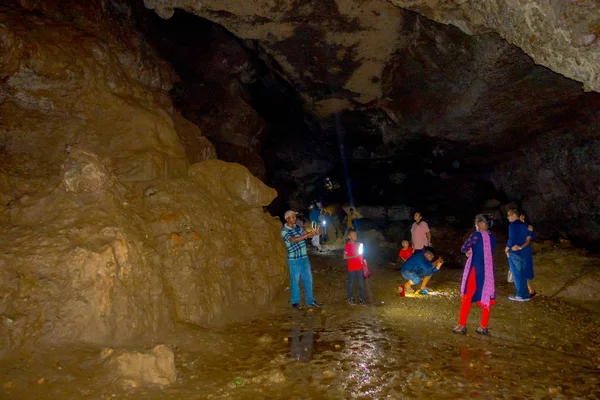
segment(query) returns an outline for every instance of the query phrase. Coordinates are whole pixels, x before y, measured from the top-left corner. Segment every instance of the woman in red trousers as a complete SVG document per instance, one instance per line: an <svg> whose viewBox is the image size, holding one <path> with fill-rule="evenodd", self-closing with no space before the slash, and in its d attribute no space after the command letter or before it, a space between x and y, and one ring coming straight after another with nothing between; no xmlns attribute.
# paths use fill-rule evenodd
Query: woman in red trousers
<svg viewBox="0 0 600 400"><path fill-rule="evenodd" d="M467 240L461 248L461 252L465 253L468 259L465 265L462 282L461 289L462 300L459 321L458 325L453 329L453 333L460 334L466 334L467 330L466 325L468 316L472 303L476 303L481 307L482 311L481 323L475 332L479 334L488 335L488 322L490 314L490 306L496 303L495 296L495 289L493 265L493 254L496 243L495 237L488 232L492 222L484 215L477 215L475 220L476 230Z"/></svg>

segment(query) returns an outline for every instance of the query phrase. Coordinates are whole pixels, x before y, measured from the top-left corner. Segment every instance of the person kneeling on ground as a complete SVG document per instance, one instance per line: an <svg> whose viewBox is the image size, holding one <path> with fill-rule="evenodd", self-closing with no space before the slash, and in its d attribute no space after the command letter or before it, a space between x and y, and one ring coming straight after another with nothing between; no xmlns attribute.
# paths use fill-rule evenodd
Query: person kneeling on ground
<svg viewBox="0 0 600 400"><path fill-rule="evenodd" d="M422 253L417 253L412 256L402 265L401 270L402 276L408 281L399 287L401 291L400 295L402 296L404 292L413 292L412 285L421 283L420 294L427 294L427 284L434 273L438 272L443 264L443 260L440 256L435 256L434 250L430 247L425 247Z"/></svg>
<svg viewBox="0 0 600 400"><path fill-rule="evenodd" d="M351 306L356 304L353 294L353 283L356 282L359 290L359 305L366 305L364 294L364 287L362 269L363 271L363 258L360 249L361 243L357 242L357 232L354 230L350 230L348 235L349 241L346 245L344 251L343 258L348 261L348 286L347 290L348 298L348 302Z"/></svg>

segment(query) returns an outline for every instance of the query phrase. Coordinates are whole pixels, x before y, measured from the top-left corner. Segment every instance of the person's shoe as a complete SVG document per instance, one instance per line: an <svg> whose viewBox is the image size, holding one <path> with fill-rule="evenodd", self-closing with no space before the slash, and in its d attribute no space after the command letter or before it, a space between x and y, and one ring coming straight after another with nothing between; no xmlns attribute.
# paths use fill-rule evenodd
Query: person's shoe
<svg viewBox="0 0 600 400"><path fill-rule="evenodd" d="M311 304L307 304L307 307L314 307L319 308L323 306L324 305L315 301L314 300Z"/></svg>
<svg viewBox="0 0 600 400"><path fill-rule="evenodd" d="M427 288L423 288L425 289L421 289L419 292L419 294L424 295L428 295L428 293L429 293Z"/></svg>
<svg viewBox="0 0 600 400"><path fill-rule="evenodd" d="M531 293L529 293L530 297L531 298L532 298L537 295L537 292L535 291Z"/></svg>
<svg viewBox="0 0 600 400"><path fill-rule="evenodd" d="M356 304L353 298L349 298L347 301L349 305L356 305Z"/></svg>
<svg viewBox="0 0 600 400"><path fill-rule="evenodd" d="M465 335L467 334L467 330L466 326L457 325L452 331L455 334L461 334Z"/></svg>
<svg viewBox="0 0 600 400"><path fill-rule="evenodd" d="M488 335L489 333L488 328L482 328L481 326L475 330L476 335L477 334L484 335Z"/></svg>
<svg viewBox="0 0 600 400"><path fill-rule="evenodd" d="M400 284L399 289L398 293L400 297L405 297L406 293L406 290L404 285L401 285Z"/></svg>
<svg viewBox="0 0 600 400"><path fill-rule="evenodd" d="M529 298L524 298L520 296L509 296L509 300L520 302L526 302L532 300Z"/></svg>
<svg viewBox="0 0 600 400"><path fill-rule="evenodd" d="M292 307L298 310L302 310L303 308L299 305L301 304L295 303L291 305L293 306Z"/></svg>
<svg viewBox="0 0 600 400"><path fill-rule="evenodd" d="M360 305L362 306L366 306L367 304L365 300L361 299L359 302Z"/></svg>

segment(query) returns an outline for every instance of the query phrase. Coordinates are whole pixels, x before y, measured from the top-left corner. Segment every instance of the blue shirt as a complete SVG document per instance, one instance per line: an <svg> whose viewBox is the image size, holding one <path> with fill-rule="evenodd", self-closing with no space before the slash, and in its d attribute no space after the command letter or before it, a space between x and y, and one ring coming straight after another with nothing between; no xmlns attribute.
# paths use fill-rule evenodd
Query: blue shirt
<svg viewBox="0 0 600 400"><path fill-rule="evenodd" d="M433 273L438 272L438 268L433 267L432 263L426 259L423 252L412 255L402 266L400 271L411 271L415 272L422 277L427 276L431 276Z"/></svg>
<svg viewBox="0 0 600 400"><path fill-rule="evenodd" d="M304 240L299 241L294 243L290 241L291 238L296 237L302 236L305 232L303 228L302 228L297 225L291 228L284 223L280 233L283 239L286 246L287 252L287 256L288 260L297 260L307 258L307 248L306 244Z"/></svg>
<svg viewBox="0 0 600 400"><path fill-rule="evenodd" d="M509 237L506 245L509 249L510 252L513 252L511 248L515 245L520 246L525 243L526 239L529 235L528 226L519 220L514 220L509 226ZM519 250L515 253L518 253L522 250Z"/></svg>
<svg viewBox="0 0 600 400"><path fill-rule="evenodd" d="M310 210L309 216L310 220L314 222L318 222L320 213L320 209L316 207L314 207L314 208Z"/></svg>

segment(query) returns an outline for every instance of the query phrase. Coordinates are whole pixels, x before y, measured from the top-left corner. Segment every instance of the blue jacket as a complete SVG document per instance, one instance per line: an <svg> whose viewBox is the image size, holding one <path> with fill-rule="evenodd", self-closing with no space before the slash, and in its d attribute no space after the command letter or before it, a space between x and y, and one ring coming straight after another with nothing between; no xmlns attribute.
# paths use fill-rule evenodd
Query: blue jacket
<svg viewBox="0 0 600 400"><path fill-rule="evenodd" d="M525 243L527 236L529 236L528 225L518 220L514 220L509 226L509 236L506 247L507 246L510 252L513 252L511 248L515 245L519 246ZM521 254L522 249L513 253Z"/></svg>
<svg viewBox="0 0 600 400"><path fill-rule="evenodd" d="M438 272L438 268L433 267L432 263L426 259L423 252L412 255L402 266L400 271L411 271L415 272L422 277L427 276L431 276L433 273Z"/></svg>
<svg viewBox="0 0 600 400"><path fill-rule="evenodd" d="M316 207L314 207L314 208L310 210L309 215L310 220L313 222L318 222L320 213L320 209Z"/></svg>

